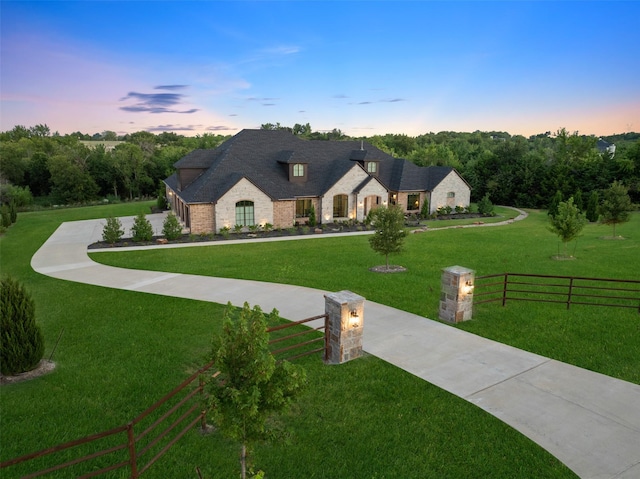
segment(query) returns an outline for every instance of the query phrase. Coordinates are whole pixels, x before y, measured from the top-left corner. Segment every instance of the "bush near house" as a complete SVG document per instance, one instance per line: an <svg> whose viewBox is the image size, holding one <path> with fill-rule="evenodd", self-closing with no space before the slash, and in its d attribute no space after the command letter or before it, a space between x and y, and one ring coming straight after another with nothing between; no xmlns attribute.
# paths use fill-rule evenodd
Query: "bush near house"
<svg viewBox="0 0 640 479"><path fill-rule="evenodd" d="M142 242L147 241L151 241L153 237L153 229L151 224L147 218L145 214L141 213L134 218L134 224L131 230L132 236L133 241Z"/></svg>

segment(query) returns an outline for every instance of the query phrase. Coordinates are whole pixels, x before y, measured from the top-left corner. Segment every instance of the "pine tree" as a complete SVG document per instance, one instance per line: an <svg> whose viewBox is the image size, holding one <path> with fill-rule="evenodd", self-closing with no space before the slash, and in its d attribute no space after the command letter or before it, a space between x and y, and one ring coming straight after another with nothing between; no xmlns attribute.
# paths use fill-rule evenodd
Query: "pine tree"
<svg viewBox="0 0 640 479"><path fill-rule="evenodd" d="M34 369L39 363L44 353L44 339L41 331L35 320L35 303L30 295L22 285L9 277L1 279L0 287L0 371L5 375L14 375Z"/></svg>

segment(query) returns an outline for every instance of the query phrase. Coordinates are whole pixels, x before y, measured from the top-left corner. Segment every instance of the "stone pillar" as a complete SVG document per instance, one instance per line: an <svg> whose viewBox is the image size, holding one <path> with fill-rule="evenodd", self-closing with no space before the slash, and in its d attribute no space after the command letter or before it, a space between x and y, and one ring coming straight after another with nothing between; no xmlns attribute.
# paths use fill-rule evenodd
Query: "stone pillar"
<svg viewBox="0 0 640 479"><path fill-rule="evenodd" d="M326 335L327 335L327 350L325 364L340 364L361 356L362 352L363 320L364 298L347 290L325 295L325 312L328 316Z"/></svg>
<svg viewBox="0 0 640 479"><path fill-rule="evenodd" d="M442 269L441 286L441 291L439 313L439 319L446 321L456 323L472 319L473 295L475 271L459 266L453 266Z"/></svg>

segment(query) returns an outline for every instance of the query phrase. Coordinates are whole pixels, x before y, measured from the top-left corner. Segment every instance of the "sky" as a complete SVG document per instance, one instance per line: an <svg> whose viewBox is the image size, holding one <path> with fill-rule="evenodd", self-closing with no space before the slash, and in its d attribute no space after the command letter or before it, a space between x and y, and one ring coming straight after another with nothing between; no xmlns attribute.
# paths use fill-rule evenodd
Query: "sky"
<svg viewBox="0 0 640 479"><path fill-rule="evenodd" d="M156 133L167 131L188 136L210 133L227 135L268 123L290 126L309 123L313 131L339 130L352 137L392 133L413 136L438 131L500 131L527 136L565 128L570 132L601 136L640 130L640 1L470 1L194 1L0 1L0 131L45 124L61 134L115 132L122 134L144 130Z"/></svg>

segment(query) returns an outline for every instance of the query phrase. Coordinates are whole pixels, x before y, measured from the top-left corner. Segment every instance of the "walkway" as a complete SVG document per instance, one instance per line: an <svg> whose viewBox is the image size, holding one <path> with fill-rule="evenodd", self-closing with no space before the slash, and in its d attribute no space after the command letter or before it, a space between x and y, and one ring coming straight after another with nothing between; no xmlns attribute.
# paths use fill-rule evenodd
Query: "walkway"
<svg viewBox="0 0 640 479"><path fill-rule="evenodd" d="M640 479L640 386L579 368L482 338L447 325L366 300L364 322L364 350L474 404L505 422L540 445L584 479ZM107 287L222 303L230 302L240 306L246 301L267 311L277 308L283 317L296 321L324 311L324 291L280 284L116 268L95 263L87 256L87 245L101 239L104 220L63 223L33 257L31 264L35 271L56 278ZM161 229L163 215L150 215L156 230ZM134 218L121 218L127 232Z"/></svg>

